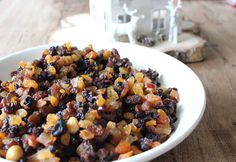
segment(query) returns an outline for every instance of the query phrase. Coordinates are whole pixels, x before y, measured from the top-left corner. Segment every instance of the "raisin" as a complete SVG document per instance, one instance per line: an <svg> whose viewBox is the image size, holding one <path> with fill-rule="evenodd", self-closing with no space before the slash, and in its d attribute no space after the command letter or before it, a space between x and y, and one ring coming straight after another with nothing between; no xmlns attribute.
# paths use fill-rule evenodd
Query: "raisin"
<svg viewBox="0 0 236 162"><path fill-rule="evenodd" d="M143 103L142 102L142 97L138 95L133 95L131 96L127 96L125 100L124 101L126 104L131 105L135 105Z"/></svg>
<svg viewBox="0 0 236 162"><path fill-rule="evenodd" d="M151 139L144 137L145 138L141 138L140 141L140 147L142 151L146 151L150 149L151 148L150 145L152 141Z"/></svg>
<svg viewBox="0 0 236 162"><path fill-rule="evenodd" d="M28 133L31 134L36 134L34 135L38 136L43 132L43 128L41 127L32 127L28 129Z"/></svg>
<svg viewBox="0 0 236 162"><path fill-rule="evenodd" d="M125 73L121 74L121 76L124 80L125 79L127 78L127 74L123 74Z"/></svg>
<svg viewBox="0 0 236 162"><path fill-rule="evenodd" d="M149 132L151 133L147 133L146 136L147 138L152 140L157 141L160 139L160 136L156 134Z"/></svg>
<svg viewBox="0 0 236 162"><path fill-rule="evenodd" d="M23 158L22 158L18 161L21 162L27 162L27 158L25 157Z"/></svg>
<svg viewBox="0 0 236 162"><path fill-rule="evenodd" d="M8 137L12 138L16 136L19 131L19 126L17 125L11 125L10 127L9 125L8 132Z"/></svg>
<svg viewBox="0 0 236 162"><path fill-rule="evenodd" d="M49 52L50 50L50 54L53 56L58 54L57 51L56 47L55 46L51 46L53 47L50 47Z"/></svg>
<svg viewBox="0 0 236 162"><path fill-rule="evenodd" d="M89 141L84 141L81 145L81 150L80 157L81 161L87 162L91 162L95 161L96 155L94 151L94 149L92 145Z"/></svg>
<svg viewBox="0 0 236 162"><path fill-rule="evenodd" d="M54 145L49 145L48 148L49 151L53 153L55 153L56 152L58 148L57 144L52 144Z"/></svg>
<svg viewBox="0 0 236 162"><path fill-rule="evenodd" d="M9 124L8 119L6 117L3 121L3 124L1 128L0 129L1 132L6 132L8 130Z"/></svg>
<svg viewBox="0 0 236 162"><path fill-rule="evenodd" d="M27 96L24 101L24 105L26 105L26 106L31 108L32 107L34 106L36 102L32 97L28 96Z"/></svg>
<svg viewBox="0 0 236 162"><path fill-rule="evenodd" d="M35 151L34 148L25 143L23 143L24 152L27 154L31 154Z"/></svg>
<svg viewBox="0 0 236 162"><path fill-rule="evenodd" d="M139 118L135 124L136 127L138 128L142 128L142 127L144 124L145 123L141 120Z"/></svg>
<svg viewBox="0 0 236 162"><path fill-rule="evenodd" d="M31 88L30 86L28 94L32 96L35 92L35 90L32 86Z"/></svg>
<svg viewBox="0 0 236 162"><path fill-rule="evenodd" d="M59 119L56 123L52 130L52 135L56 137L60 136L66 132L66 124L65 120L61 119Z"/></svg>
<svg viewBox="0 0 236 162"><path fill-rule="evenodd" d="M97 156L99 157L99 161L102 162L107 162L112 161L112 160L114 156L115 155L111 152L103 148L99 149L97 152Z"/></svg>
<svg viewBox="0 0 236 162"><path fill-rule="evenodd" d="M77 116L76 116L79 121L84 119L85 117L83 112L81 111L80 110L77 114Z"/></svg>
<svg viewBox="0 0 236 162"><path fill-rule="evenodd" d="M82 141L81 137L75 134L71 134L70 141L70 146L75 147L76 148Z"/></svg>

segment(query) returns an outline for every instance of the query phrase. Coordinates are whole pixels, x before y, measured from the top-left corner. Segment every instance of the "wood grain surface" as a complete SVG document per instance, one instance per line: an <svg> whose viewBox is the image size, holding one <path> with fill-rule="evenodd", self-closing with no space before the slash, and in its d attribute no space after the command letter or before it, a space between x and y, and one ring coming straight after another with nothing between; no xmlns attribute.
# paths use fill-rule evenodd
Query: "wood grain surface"
<svg viewBox="0 0 236 162"><path fill-rule="evenodd" d="M202 35L208 40L207 49L207 56L204 62L188 64L191 69L196 72L202 81L205 87L207 95L207 104L206 111L199 125L188 138L179 145L170 151L154 160L156 162L209 162L213 161L220 162L236 162L236 9L229 6L223 1L184 1L183 15L187 18L197 22L200 27ZM84 12L88 12L88 0L70 0L66 1L60 0L0 0L0 56L4 56L14 51L38 45L47 43L50 36L56 29L60 28L60 20L66 17Z"/></svg>

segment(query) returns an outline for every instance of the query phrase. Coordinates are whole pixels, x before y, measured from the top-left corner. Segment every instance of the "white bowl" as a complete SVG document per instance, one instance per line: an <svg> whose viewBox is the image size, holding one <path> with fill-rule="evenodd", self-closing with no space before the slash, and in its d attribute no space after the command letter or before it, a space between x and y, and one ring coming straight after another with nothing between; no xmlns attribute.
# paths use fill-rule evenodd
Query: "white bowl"
<svg viewBox="0 0 236 162"><path fill-rule="evenodd" d="M178 105L177 112L178 121L176 123L176 129L164 143L157 147L150 150L126 159L121 160L118 162L137 162L142 161L142 162L151 160L163 154L173 148L181 142L195 129L199 122L203 114L205 109L206 99L204 88L200 80L194 72L189 68L185 65L179 61L163 53L144 47L120 43L104 44L106 43L100 44L96 43L93 47L97 50L108 48L108 49L115 48L120 52L121 57L128 57L136 68L143 69L151 68L156 70L159 72L162 85L169 87L176 87L180 94L180 101ZM16 69L19 61L23 60L28 61L32 61L32 60L40 57L40 53L46 48L48 48L52 45L44 45L41 46L30 48L22 51L16 52L6 57L0 59L0 70L1 68L0 79L3 80L9 80L10 72ZM79 45L78 48L84 48L84 45ZM1 161L4 159L0 159Z"/></svg>

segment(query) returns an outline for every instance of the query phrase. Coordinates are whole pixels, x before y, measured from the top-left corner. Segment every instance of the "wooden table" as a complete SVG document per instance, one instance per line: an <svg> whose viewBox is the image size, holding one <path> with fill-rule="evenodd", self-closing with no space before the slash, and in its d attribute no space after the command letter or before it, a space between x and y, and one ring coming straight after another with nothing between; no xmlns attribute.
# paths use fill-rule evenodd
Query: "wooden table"
<svg viewBox="0 0 236 162"><path fill-rule="evenodd" d="M187 139L179 145L167 153L159 157L153 161L168 162L200 162L204 161L231 162L236 161L236 9L227 5L222 1L189 1L184 3L183 13L188 18L196 22L200 25L202 33L208 41L207 56L204 62L189 64L188 66L196 72L201 79L205 87L207 95L207 108L202 120L199 125ZM0 57L15 51L29 47L47 43L50 36L54 30L60 28L60 20L68 16L84 12L88 12L88 0L72 0L68 1L58 0L0 0Z"/></svg>

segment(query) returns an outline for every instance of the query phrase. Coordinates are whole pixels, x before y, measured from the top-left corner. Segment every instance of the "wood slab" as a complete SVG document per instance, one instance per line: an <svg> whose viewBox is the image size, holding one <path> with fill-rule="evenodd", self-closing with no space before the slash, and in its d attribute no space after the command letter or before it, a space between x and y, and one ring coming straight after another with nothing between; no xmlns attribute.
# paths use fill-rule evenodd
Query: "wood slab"
<svg viewBox="0 0 236 162"><path fill-rule="evenodd" d="M205 47L206 41L204 40L200 37L190 33L183 33L178 37L179 39L177 44L173 44L167 41L161 43L156 46L152 47L154 49L159 50L172 56L178 59L183 62L187 63L194 62L198 62L204 60L205 54Z"/></svg>

